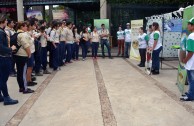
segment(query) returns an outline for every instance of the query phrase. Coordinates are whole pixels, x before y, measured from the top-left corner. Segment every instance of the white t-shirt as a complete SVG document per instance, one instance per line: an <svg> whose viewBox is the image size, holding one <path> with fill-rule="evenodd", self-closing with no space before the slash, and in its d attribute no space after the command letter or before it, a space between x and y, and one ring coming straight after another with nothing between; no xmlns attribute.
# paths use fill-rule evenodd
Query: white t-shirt
<svg viewBox="0 0 194 126"><path fill-rule="evenodd" d="M131 29L125 29L124 33L125 37L125 42L131 42Z"/></svg>
<svg viewBox="0 0 194 126"><path fill-rule="evenodd" d="M120 30L122 31L117 31L117 39L120 40L124 40L124 31Z"/></svg>
<svg viewBox="0 0 194 126"><path fill-rule="evenodd" d="M187 51L191 51L194 52L194 47L193 49L194 45L194 33L192 33L188 36L187 41L187 46L186 47ZM187 70L194 70L194 54L186 64L185 67Z"/></svg>
<svg viewBox="0 0 194 126"><path fill-rule="evenodd" d="M154 33L153 31L150 35L149 33L149 40L148 45L149 47L153 47L154 41Z"/></svg>
<svg viewBox="0 0 194 126"><path fill-rule="evenodd" d="M59 34L57 30L55 29L54 28L51 32L50 37L50 41L55 43L59 43Z"/></svg>
<svg viewBox="0 0 194 126"><path fill-rule="evenodd" d="M138 37L139 47L141 49L145 49L147 47L146 40L145 41L146 34L144 33L141 35L140 33Z"/></svg>
<svg viewBox="0 0 194 126"><path fill-rule="evenodd" d="M154 34L154 40L158 40L157 44L154 50L155 50L159 49L162 45L162 41L161 36L159 31L155 31Z"/></svg>

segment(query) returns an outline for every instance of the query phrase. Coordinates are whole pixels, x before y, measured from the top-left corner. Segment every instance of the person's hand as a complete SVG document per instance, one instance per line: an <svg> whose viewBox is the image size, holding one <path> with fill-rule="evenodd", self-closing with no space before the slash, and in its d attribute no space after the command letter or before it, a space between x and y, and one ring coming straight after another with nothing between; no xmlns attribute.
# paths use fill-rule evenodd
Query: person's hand
<svg viewBox="0 0 194 126"><path fill-rule="evenodd" d="M15 51L16 50L16 46L14 45L11 47L12 51Z"/></svg>
<svg viewBox="0 0 194 126"><path fill-rule="evenodd" d="M188 62L186 61L188 60L184 59L183 58L182 63L186 64Z"/></svg>

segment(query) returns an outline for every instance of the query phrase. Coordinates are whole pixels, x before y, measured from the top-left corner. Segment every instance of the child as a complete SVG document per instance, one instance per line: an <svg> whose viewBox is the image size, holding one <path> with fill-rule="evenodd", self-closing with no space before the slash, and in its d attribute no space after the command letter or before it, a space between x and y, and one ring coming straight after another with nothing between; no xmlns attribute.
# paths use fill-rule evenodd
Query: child
<svg viewBox="0 0 194 126"><path fill-rule="evenodd" d="M141 59L140 64L137 65L140 67L145 67L146 55L146 50L147 46L146 41L146 33L144 33L143 27L140 27L139 32L140 33L138 37L139 47L139 51Z"/></svg>
<svg viewBox="0 0 194 126"><path fill-rule="evenodd" d="M193 56L194 52L194 17L190 19L188 23L188 29L191 33L192 32L188 37L186 46L187 54L186 58L185 59L184 58L182 62L186 64L185 67L187 71L188 82L190 86L189 89L188 93L185 94L187 95L180 99L182 101L193 101L194 99L194 54Z"/></svg>
<svg viewBox="0 0 194 126"><path fill-rule="evenodd" d="M117 34L118 48L118 55L116 56L119 56L121 52L121 47L122 49L122 56L124 56L124 32L121 27L120 25L119 30L118 32L117 30Z"/></svg>
<svg viewBox="0 0 194 126"><path fill-rule="evenodd" d="M151 48L152 48L154 43L154 39L153 34L152 25L149 25L149 34L146 36L148 41L147 46L148 46L147 49L147 67L150 71L151 64L150 66L151 54L152 53Z"/></svg>

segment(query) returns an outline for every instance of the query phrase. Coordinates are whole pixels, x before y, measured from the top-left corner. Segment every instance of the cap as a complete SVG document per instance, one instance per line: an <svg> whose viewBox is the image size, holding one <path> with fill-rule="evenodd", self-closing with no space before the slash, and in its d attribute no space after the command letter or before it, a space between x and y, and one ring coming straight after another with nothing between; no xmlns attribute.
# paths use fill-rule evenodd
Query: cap
<svg viewBox="0 0 194 126"><path fill-rule="evenodd" d="M192 18L188 21L188 23L193 24L194 24L194 17Z"/></svg>
<svg viewBox="0 0 194 126"><path fill-rule="evenodd" d="M130 23L125 24L128 25L130 25Z"/></svg>

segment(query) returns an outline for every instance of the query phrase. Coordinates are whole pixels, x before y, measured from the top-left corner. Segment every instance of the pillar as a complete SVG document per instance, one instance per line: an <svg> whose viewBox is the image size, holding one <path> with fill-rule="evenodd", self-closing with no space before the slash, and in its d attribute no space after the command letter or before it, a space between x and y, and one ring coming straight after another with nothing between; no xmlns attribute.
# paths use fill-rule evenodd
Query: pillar
<svg viewBox="0 0 194 126"><path fill-rule="evenodd" d="M17 0L17 4L16 2L17 6L17 13L18 21L24 21L24 13L23 4L23 0Z"/></svg>
<svg viewBox="0 0 194 126"><path fill-rule="evenodd" d="M107 0L100 0L100 18L102 19L106 19L107 17Z"/></svg>

